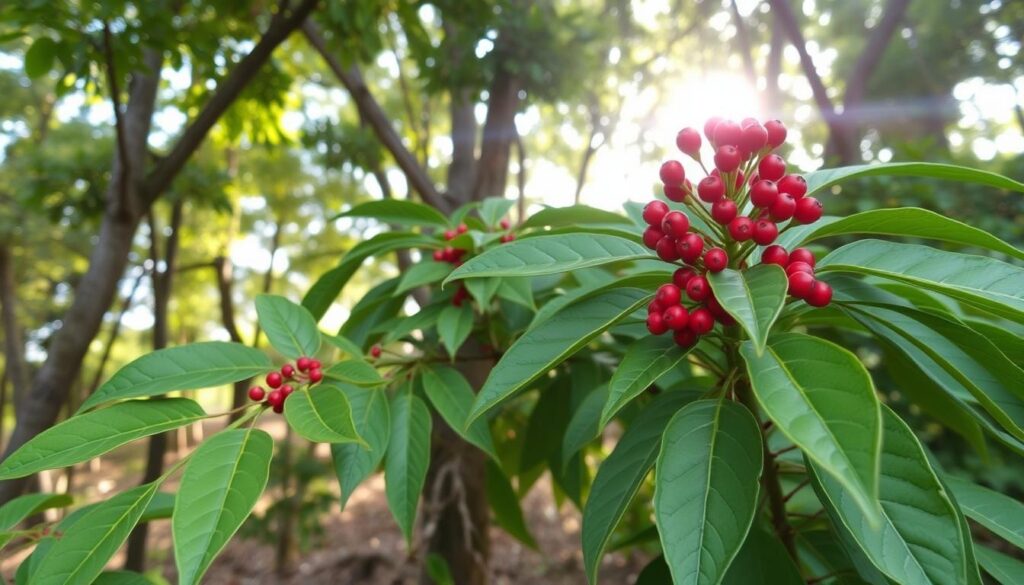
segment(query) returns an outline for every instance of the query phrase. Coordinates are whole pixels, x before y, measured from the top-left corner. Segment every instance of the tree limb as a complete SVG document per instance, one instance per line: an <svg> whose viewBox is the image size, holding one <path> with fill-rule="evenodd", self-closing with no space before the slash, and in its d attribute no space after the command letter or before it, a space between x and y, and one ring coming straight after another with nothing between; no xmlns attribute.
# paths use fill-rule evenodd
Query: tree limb
<svg viewBox="0 0 1024 585"><path fill-rule="evenodd" d="M131 196L128 186L129 178L129 169L131 165L126 142L124 123L121 107L120 93L112 44L112 37L108 22L103 20L103 50L106 74L110 93L115 122L115 128L116 144L118 156L122 163L119 170L118 191L118 204L119 212L133 217L136 212L135 207L135 198Z"/></svg>

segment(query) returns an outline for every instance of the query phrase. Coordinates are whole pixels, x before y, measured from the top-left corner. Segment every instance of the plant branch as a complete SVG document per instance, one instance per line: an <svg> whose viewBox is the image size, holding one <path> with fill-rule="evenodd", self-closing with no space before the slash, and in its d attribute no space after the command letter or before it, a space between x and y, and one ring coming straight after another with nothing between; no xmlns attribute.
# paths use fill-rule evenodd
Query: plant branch
<svg viewBox="0 0 1024 585"><path fill-rule="evenodd" d="M130 215L134 215L134 198L130 196L130 191L128 187L130 161L127 150L125 130L120 97L120 93L112 44L112 36L108 22L103 20L103 50L106 75L110 93L115 122L115 129L117 153L121 163L118 169L119 174L117 199L119 211Z"/></svg>

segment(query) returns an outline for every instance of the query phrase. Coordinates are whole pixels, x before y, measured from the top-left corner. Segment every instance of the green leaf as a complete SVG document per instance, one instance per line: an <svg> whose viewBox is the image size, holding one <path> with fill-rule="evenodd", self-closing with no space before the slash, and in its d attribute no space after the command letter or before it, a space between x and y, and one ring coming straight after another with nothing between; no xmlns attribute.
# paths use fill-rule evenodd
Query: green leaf
<svg viewBox="0 0 1024 585"><path fill-rule="evenodd" d="M583 509L581 534L584 564L588 580L592 584L596 584L601 559L608 545L615 528L655 462L658 455L664 429L675 414L686 404L695 399L695 393L677 391L659 395L645 407L626 430L609 456L599 467L588 498Z"/></svg>
<svg viewBox="0 0 1024 585"><path fill-rule="evenodd" d="M923 238L988 249L1024 260L1024 252L985 231L928 210L912 207L897 208L869 210L840 218L836 217L788 230L780 236L779 243L788 249L828 237L857 234L867 234Z"/></svg>
<svg viewBox="0 0 1024 585"><path fill-rule="evenodd" d="M321 338L339 350L343 353L355 358L362 356L363 352L362 349L353 342L345 337L340 335L332 335L322 332L321 333Z"/></svg>
<svg viewBox="0 0 1024 585"><path fill-rule="evenodd" d="M760 426L748 409L738 403L722 399L695 401L676 413L665 430L656 466L654 505L656 519L666 560L676 584L713 585L720 583L744 542L757 510L763 454Z"/></svg>
<svg viewBox="0 0 1024 585"><path fill-rule="evenodd" d="M56 540L39 562L31 577L31 585L89 585L94 581L131 532L156 491L159 483L155 482L130 489L94 506L63 532L63 536Z"/></svg>
<svg viewBox="0 0 1024 585"><path fill-rule="evenodd" d="M260 294L255 301L259 322L272 346L285 357L295 359L304 356L314 356L321 346L321 336L315 320L309 311L281 296Z"/></svg>
<svg viewBox="0 0 1024 585"><path fill-rule="evenodd" d="M478 394L468 419L470 423L522 389L556 365L572 355L611 326L632 313L650 300L651 295L645 291L628 288L615 289L590 297L571 305L525 333L512 345L495 366Z"/></svg>
<svg viewBox="0 0 1024 585"><path fill-rule="evenodd" d="M978 560L988 574L1002 585L1024 585L1024 562L986 547L976 547Z"/></svg>
<svg viewBox="0 0 1024 585"><path fill-rule="evenodd" d="M442 301L427 306L411 316L399 317L380 326L387 328L382 343L390 343L402 338L412 332L418 330L425 330L435 326L441 312L450 305L450 301Z"/></svg>
<svg viewBox="0 0 1024 585"><path fill-rule="evenodd" d="M409 391L404 391L395 396L391 404L391 429L385 464L386 495L390 510L400 527L407 543L411 543L419 497L424 485L430 458L430 440L432 423L429 410L423 402Z"/></svg>
<svg viewBox="0 0 1024 585"><path fill-rule="evenodd" d="M474 399L474 393L470 385L458 371L444 366L435 366L422 370L422 380L425 393L447 424L469 442L478 447L493 459L498 460L487 419L478 419L466 428L466 420Z"/></svg>
<svg viewBox="0 0 1024 585"><path fill-rule="evenodd" d="M761 407L780 430L826 473L834 477L845 487L873 524L881 520L877 502L880 444L882 440L880 406L868 373L855 355L836 345L813 336L791 333L774 337L763 354L759 356L752 342L744 341L740 351L744 359L754 392Z"/></svg>
<svg viewBox="0 0 1024 585"><path fill-rule="evenodd" d="M819 170L804 175L808 185L808 196L840 182L856 178L872 176L905 176L931 178L968 183L975 183L1024 193L1024 184L995 173L962 166L935 163L913 162L911 163L895 163L859 165Z"/></svg>
<svg viewBox="0 0 1024 585"><path fill-rule="evenodd" d="M356 431L351 408L345 393L339 387L328 384L320 384L309 389L296 391L285 400L284 413L289 425L299 435L312 442L333 443L352 442L366 444Z"/></svg>
<svg viewBox="0 0 1024 585"><path fill-rule="evenodd" d="M523 306L531 310L536 310L533 293L532 284L530 278L520 278L510 277L500 279L500 285L497 292L498 296Z"/></svg>
<svg viewBox="0 0 1024 585"><path fill-rule="evenodd" d="M374 287L360 299L352 309L348 318L339 330L340 334L344 335L357 345L367 349L380 335L373 332L381 324L396 316L406 302L406 297L394 296L394 290L398 283L398 278L392 278Z"/></svg>
<svg viewBox="0 0 1024 585"><path fill-rule="evenodd" d="M448 221L441 213L429 206L412 201L391 199L386 199L366 202L355 206L349 210L336 215L333 219L348 217L356 217L376 219L382 223L412 226L433 226L443 228L448 226Z"/></svg>
<svg viewBox="0 0 1024 585"><path fill-rule="evenodd" d="M487 499L494 514L496 523L512 536L530 548L537 551L538 545L526 525L518 498L508 478L497 464L493 461L487 461L486 484Z"/></svg>
<svg viewBox="0 0 1024 585"><path fill-rule="evenodd" d="M603 224L632 225L630 219L619 214L583 205L575 205L562 208L548 207L530 216L522 225L522 229L545 227L573 227L585 224Z"/></svg>
<svg viewBox="0 0 1024 585"><path fill-rule="evenodd" d="M108 401L159 395L174 391L192 390L228 384L258 376L272 369L273 365L262 351L239 344L226 342L204 342L158 350L134 360L123 367L86 399L80 408L80 412L93 408Z"/></svg>
<svg viewBox="0 0 1024 585"><path fill-rule="evenodd" d="M945 483L953 493L961 510L967 516L1015 546L1024 549L1024 504L1003 494L963 479L946 476Z"/></svg>
<svg viewBox="0 0 1024 585"><path fill-rule="evenodd" d="M904 585L961 585L968 582L971 570L963 534L959 528L957 507L951 502L911 429L885 406L882 410L885 436L882 449L879 496L882 510L882 521L873 529L849 490L828 474L820 473L821 467L810 461L815 490L837 529L853 541L875 566L892 580Z"/></svg>
<svg viewBox="0 0 1024 585"><path fill-rule="evenodd" d="M618 366L615 370L609 383L608 401L603 407L597 429L604 428L620 410L658 380L661 376L677 367L685 358L689 350L682 348L669 336L644 336L630 344Z"/></svg>
<svg viewBox="0 0 1024 585"><path fill-rule="evenodd" d="M753 342L755 349L759 354L764 351L771 328L785 304L788 284L784 270L779 266L767 264L760 264L742 272L730 269L726 269L718 273L709 273L708 278L715 296L725 311L735 319Z"/></svg>
<svg viewBox="0 0 1024 585"><path fill-rule="evenodd" d="M633 585L672 585L673 582L669 568L665 561L664 556L659 555L648 563L642 570Z"/></svg>
<svg viewBox="0 0 1024 585"><path fill-rule="evenodd" d="M805 581L783 545L778 539L755 526L750 531L741 549L721 581L722 585L804 585Z"/></svg>
<svg viewBox="0 0 1024 585"><path fill-rule="evenodd" d="M467 302L459 307L452 305L442 310L438 318L436 326L440 339L451 356L456 355L459 349L471 333L474 322L474 316L472 308Z"/></svg>
<svg viewBox="0 0 1024 585"><path fill-rule="evenodd" d="M139 523L146 523L154 520L170 518L172 516L177 496L173 493L158 491L154 496L140 518Z"/></svg>
<svg viewBox="0 0 1024 585"><path fill-rule="evenodd" d="M324 371L324 377L359 386L377 386L387 383L372 365L361 359L351 359L337 362Z"/></svg>
<svg viewBox="0 0 1024 585"><path fill-rule="evenodd" d="M431 553L427 555L426 564L426 571L428 576L435 585L456 585L447 562L443 557L435 553Z"/></svg>
<svg viewBox="0 0 1024 585"><path fill-rule="evenodd" d="M418 287L440 281L450 273L452 269L451 265L447 263L431 261L422 261L408 268L403 274L395 293L396 295L401 294Z"/></svg>
<svg viewBox="0 0 1024 585"><path fill-rule="evenodd" d="M479 210L480 216L486 226L497 226L501 220L515 204L515 201L501 197L489 197L482 200Z"/></svg>
<svg viewBox="0 0 1024 585"><path fill-rule="evenodd" d="M92 585L155 585L152 581L144 575L139 573L128 571L107 571L100 574Z"/></svg>
<svg viewBox="0 0 1024 585"><path fill-rule="evenodd" d="M652 258L651 252L639 243L615 236L596 234L566 234L551 236L543 236L515 241L486 251L457 268L445 279L444 284L456 279L495 276L508 277L542 275L559 273L616 262L648 258Z"/></svg>
<svg viewBox="0 0 1024 585"><path fill-rule="evenodd" d="M0 507L0 531L11 530L29 516L48 509L69 506L74 502L69 494L37 493L28 494L17 497Z"/></svg>
<svg viewBox="0 0 1024 585"><path fill-rule="evenodd" d="M567 426L562 442L562 463L563 467L567 466L572 458L589 443L599 436L601 427L599 426L601 413L608 399L609 393L609 387L606 383L588 393L576 408Z"/></svg>
<svg viewBox="0 0 1024 585"><path fill-rule="evenodd" d="M502 279L494 278L478 278L467 280L463 283L472 297L474 298L481 307L486 307L491 303L501 284Z"/></svg>
<svg viewBox="0 0 1024 585"><path fill-rule="evenodd" d="M24 69L26 74L31 80L42 76L50 72L53 67L54 61L56 57L58 47L56 41L48 37L39 37L32 44L25 53L24 58Z"/></svg>
<svg viewBox="0 0 1024 585"><path fill-rule="evenodd" d="M201 444L192 455L181 480L172 521L175 557L180 583L189 585L201 582L205 572L249 514L263 492L268 480L274 440L265 431L251 428L223 430ZM288 403L296 398L291 396Z"/></svg>
<svg viewBox="0 0 1024 585"><path fill-rule="evenodd" d="M335 443L331 445L332 458L341 490L340 502L342 510L358 485L376 470L384 456L388 445L391 428L390 413L387 395L384 391L357 387L344 387L351 409L356 431L364 440L368 446L351 443Z"/></svg>
<svg viewBox="0 0 1024 585"><path fill-rule="evenodd" d="M206 414L198 404L191 400L182 398L163 399L122 402L107 408L74 416L40 433L0 463L0 480L27 476L42 470L58 468L86 461L134 440L190 424L204 418Z"/></svg>
<svg viewBox="0 0 1024 585"><path fill-rule="evenodd" d="M1024 322L1024 287L1020 286L1024 279L1024 269L992 258L944 251L924 246L874 240L860 240L837 249L821 260L817 266L819 273L848 272L873 275L899 281L941 293L1007 318Z"/></svg>

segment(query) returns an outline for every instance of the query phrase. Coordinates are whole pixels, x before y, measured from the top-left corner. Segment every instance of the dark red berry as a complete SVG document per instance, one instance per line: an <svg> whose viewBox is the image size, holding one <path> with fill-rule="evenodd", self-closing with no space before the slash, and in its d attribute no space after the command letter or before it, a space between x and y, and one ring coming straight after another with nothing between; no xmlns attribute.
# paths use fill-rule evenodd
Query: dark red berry
<svg viewBox="0 0 1024 585"><path fill-rule="evenodd" d="M268 394L266 399L267 403L273 406L277 406L283 404L284 397L283 393L279 390L273 390Z"/></svg>
<svg viewBox="0 0 1024 585"><path fill-rule="evenodd" d="M725 184L719 176L709 175L699 182L697 188L698 195L701 200L709 203L713 203L725 196Z"/></svg>
<svg viewBox="0 0 1024 585"><path fill-rule="evenodd" d="M662 164L659 173L662 182L667 185L681 185L685 178L685 171L681 163L673 159Z"/></svg>
<svg viewBox="0 0 1024 585"><path fill-rule="evenodd" d="M684 330L674 331L673 338L677 345L683 348L689 348L696 344L698 340L698 336L690 329L682 329Z"/></svg>
<svg viewBox="0 0 1024 585"><path fill-rule="evenodd" d="M799 272L805 272L809 274L814 274L813 266L807 263L800 261L791 261L786 268L786 273L789 275Z"/></svg>
<svg viewBox="0 0 1024 585"><path fill-rule="evenodd" d="M663 314L663 320L670 330L679 330L686 327L689 319L689 311L684 307L678 304L668 307Z"/></svg>
<svg viewBox="0 0 1024 585"><path fill-rule="evenodd" d="M294 392L294 388L290 385L285 385L280 388L282 395L282 401Z"/></svg>
<svg viewBox="0 0 1024 585"><path fill-rule="evenodd" d="M444 261L444 254L442 250L435 250L433 253L433 258L436 262L440 262Z"/></svg>
<svg viewBox="0 0 1024 585"><path fill-rule="evenodd" d="M729 145L723 145L718 148L714 156L714 162L717 169L724 173L730 173L737 170L742 161L742 157L739 151L735 146Z"/></svg>
<svg viewBox="0 0 1024 585"><path fill-rule="evenodd" d="M727 145L739 147L742 136L742 130L740 126L731 120L724 120L716 125L714 132L714 142L716 147L721 147Z"/></svg>
<svg viewBox="0 0 1024 585"><path fill-rule="evenodd" d="M664 320L663 313L652 313L648 315L646 322L648 331L654 335L661 335L668 331L668 327Z"/></svg>
<svg viewBox="0 0 1024 585"><path fill-rule="evenodd" d="M693 300L699 302L707 298L710 294L710 286L706 278L702 275L699 275L692 278L687 284L686 291L688 296Z"/></svg>
<svg viewBox="0 0 1024 585"><path fill-rule="evenodd" d="M457 233L453 230L446 230L444 233L444 239L449 241L454 239L457 235Z"/></svg>
<svg viewBox="0 0 1024 585"><path fill-rule="evenodd" d="M755 123L744 126L742 130L742 136L740 142L740 147L744 150L751 153L757 153L767 144L768 136L766 129L755 121Z"/></svg>
<svg viewBox="0 0 1024 585"><path fill-rule="evenodd" d="M782 122L778 120L773 120L765 122L764 126L767 132L768 137L767 142L768 146L772 148L776 148L784 143L786 138L787 132L786 128Z"/></svg>
<svg viewBox="0 0 1024 585"><path fill-rule="evenodd" d="M710 141L714 142L714 136L715 130L718 124L724 120L719 117L715 116L707 120L704 125L703 130L705 137Z"/></svg>
<svg viewBox="0 0 1024 585"><path fill-rule="evenodd" d="M777 185L780 192L788 193L796 199L802 198L807 193L807 184L805 179L800 175L787 175L778 181Z"/></svg>
<svg viewBox="0 0 1024 585"><path fill-rule="evenodd" d="M766 248L762 254L761 258L761 262L765 264L775 264L784 268L787 266L789 259L789 255L785 249L785 248L779 245L771 245Z"/></svg>
<svg viewBox="0 0 1024 585"><path fill-rule="evenodd" d="M777 221L784 221L790 219L793 215L796 208L796 201L789 193L779 193L779 196L769 209L769 213L772 218Z"/></svg>
<svg viewBox="0 0 1024 585"><path fill-rule="evenodd" d="M776 202L779 196L779 192L777 186L773 181L767 180L761 180L751 186L750 195L750 200L756 207L763 208L769 208Z"/></svg>
<svg viewBox="0 0 1024 585"><path fill-rule="evenodd" d="M272 408L273 412L279 414L283 413L284 408L283 403L275 405Z"/></svg>
<svg viewBox="0 0 1024 585"><path fill-rule="evenodd" d="M774 222L764 219L759 219L754 223L752 239L759 245L765 246L771 244L775 240L778 235L778 228Z"/></svg>
<svg viewBox="0 0 1024 585"><path fill-rule="evenodd" d="M311 362L311 358L303 356L299 358L296 362L296 366L298 370L303 372L307 371L310 367Z"/></svg>
<svg viewBox="0 0 1024 585"><path fill-rule="evenodd" d="M789 262L802 262L807 264L813 268L815 265L815 259L813 254L806 248L797 248L792 251L789 256Z"/></svg>
<svg viewBox="0 0 1024 585"><path fill-rule="evenodd" d="M681 289L685 289L686 285L690 279L694 277L696 273L692 268L686 267L676 269L673 275L673 283Z"/></svg>
<svg viewBox="0 0 1024 585"><path fill-rule="evenodd" d="M658 289L655 296L655 302L662 306L667 308L680 303L682 296L682 290L674 284L669 283L661 286Z"/></svg>
<svg viewBox="0 0 1024 585"><path fill-rule="evenodd" d="M728 225L728 230L731 237L735 240L739 242L750 240L753 237L754 223L749 217L744 216L740 216L732 220Z"/></svg>
<svg viewBox="0 0 1024 585"><path fill-rule="evenodd" d="M457 233L462 234L467 232L468 231L468 227L466 224L462 223L457 226Z"/></svg>
<svg viewBox="0 0 1024 585"><path fill-rule="evenodd" d="M644 207L642 215L643 219L648 225L660 228L663 218L670 210L667 204L659 200L653 200Z"/></svg>
<svg viewBox="0 0 1024 585"><path fill-rule="evenodd" d="M688 232L690 225L688 217L680 211L671 211L665 215L661 225L661 230L667 235L676 238L682 237Z"/></svg>
<svg viewBox="0 0 1024 585"><path fill-rule="evenodd" d="M643 233L643 243L649 248L653 250L656 248L657 244L665 235L661 230L652 226L648 226Z"/></svg>
<svg viewBox="0 0 1024 585"><path fill-rule="evenodd" d="M323 379L323 373L321 369L317 368L314 368L309 371L309 379L311 383L317 383Z"/></svg>
<svg viewBox="0 0 1024 585"><path fill-rule="evenodd" d="M690 313L688 327L695 335L701 335L710 332L714 326L714 316L706 307L700 307Z"/></svg>
<svg viewBox="0 0 1024 585"><path fill-rule="evenodd" d="M703 239L695 233L688 233L676 241L675 246L677 253L677 257L682 259L685 263L693 264L701 255L703 251L704 245Z"/></svg>
<svg viewBox="0 0 1024 585"><path fill-rule="evenodd" d="M794 218L797 222L805 224L813 223L822 217L823 212L823 208L821 204L816 198L810 197L805 197L798 200L794 213Z"/></svg>
<svg viewBox="0 0 1024 585"><path fill-rule="evenodd" d="M504 230L505 230L509 229L510 225L510 223L508 219L502 219L499 223L500 228Z"/></svg>
<svg viewBox="0 0 1024 585"><path fill-rule="evenodd" d="M318 360L314 359L312 359L310 363L310 369L318 369L322 367L322 363Z"/></svg>
<svg viewBox="0 0 1024 585"><path fill-rule="evenodd" d="M669 236L664 236L657 244L655 250L657 255L663 260L667 262L672 262L680 258L678 251L677 253L676 241Z"/></svg>
<svg viewBox="0 0 1024 585"><path fill-rule="evenodd" d="M267 385L271 388L277 388L281 386L283 382L283 376L278 372L272 372L266 375L266 381Z"/></svg>
<svg viewBox="0 0 1024 585"><path fill-rule="evenodd" d="M676 137L676 145L682 152L694 158L698 157L702 141L699 133L694 128L688 127L681 130Z"/></svg>
<svg viewBox="0 0 1024 585"><path fill-rule="evenodd" d="M806 295L805 299L808 304L815 307L826 307L831 301L833 294L832 287L823 281L815 280L809 293Z"/></svg>
<svg viewBox="0 0 1024 585"><path fill-rule="evenodd" d="M515 234L509 233L502 235L499 239L501 243L508 243L514 241L516 238Z"/></svg>
<svg viewBox="0 0 1024 585"><path fill-rule="evenodd" d="M765 157L758 166L758 173L762 179L777 181L781 179L785 174L786 164L782 158L776 154L772 154Z"/></svg>
<svg viewBox="0 0 1024 585"><path fill-rule="evenodd" d="M452 299L452 304L457 307L461 307L466 299L469 297L469 293L465 286L460 286L456 291Z"/></svg>
<svg viewBox="0 0 1024 585"><path fill-rule="evenodd" d="M810 273L804 272L795 272L788 275L788 291L790 295L799 298L805 298L811 292L815 279Z"/></svg>
<svg viewBox="0 0 1024 585"><path fill-rule="evenodd" d="M281 367L281 373L284 378L291 378L295 374L295 370L293 366L289 364L287 364Z"/></svg>
<svg viewBox="0 0 1024 585"><path fill-rule="evenodd" d="M728 263L728 255L724 249L717 247L712 247L704 255L704 263L706 268L711 272L716 273L721 271L727 267Z"/></svg>
<svg viewBox="0 0 1024 585"><path fill-rule="evenodd" d="M720 224L726 225L736 217L738 211L735 202L730 199L722 198L712 204L711 215L714 220Z"/></svg>
<svg viewBox="0 0 1024 585"><path fill-rule="evenodd" d="M263 400L266 394L263 388L258 386L253 386L248 391L248 397L252 400L258 402Z"/></svg>
<svg viewBox="0 0 1024 585"><path fill-rule="evenodd" d="M663 191L665 195L669 200L677 202L684 202L688 194L686 188L676 185L666 185L663 186Z"/></svg>
<svg viewBox="0 0 1024 585"><path fill-rule="evenodd" d="M655 313L663 313L665 308L665 307L659 303L655 300L648 304L648 314Z"/></svg>
<svg viewBox="0 0 1024 585"><path fill-rule="evenodd" d="M382 355L382 350L380 346L379 345L375 345L370 348L370 353L373 358L378 358Z"/></svg>

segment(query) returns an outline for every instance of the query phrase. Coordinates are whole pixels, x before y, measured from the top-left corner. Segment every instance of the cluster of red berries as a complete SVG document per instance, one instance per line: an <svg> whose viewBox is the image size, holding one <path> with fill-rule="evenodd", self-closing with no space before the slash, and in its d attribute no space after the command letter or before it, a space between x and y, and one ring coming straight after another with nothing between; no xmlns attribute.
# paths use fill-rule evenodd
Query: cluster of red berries
<svg viewBox="0 0 1024 585"><path fill-rule="evenodd" d="M797 298L805 300L809 305L816 307L826 307L831 301L833 292L829 284L814 278L815 257L807 248L796 248L789 253L781 245L770 245L763 252L761 258L762 264L776 264L785 269L788 277L788 293Z"/></svg>
<svg viewBox="0 0 1024 585"><path fill-rule="evenodd" d="M466 254L469 250L447 245L442 249L434 250L433 255L434 262L444 262L449 263L456 267L460 266L464 263ZM450 242L468 231L468 227L465 223L461 223L454 229L444 230L443 237L446 242ZM452 298L452 305L459 307L469 298L469 291L461 283ZM506 231L500 238L500 243L509 243L516 239L515 234L508 231L511 225L508 219L502 219L499 223L500 228Z"/></svg>
<svg viewBox="0 0 1024 585"><path fill-rule="evenodd" d="M304 356L297 359L295 365L287 364L281 367L280 371L274 371L267 374L265 380L270 390L266 391L260 386L254 386L249 389L248 395L251 400L258 402L262 401L277 413L282 413L285 401L294 391L294 386L285 382L291 381L300 384L304 383L313 384L320 382L324 376L321 361Z"/></svg>
<svg viewBox="0 0 1024 585"><path fill-rule="evenodd" d="M787 130L779 120L763 123L749 117L740 123L715 117L704 125L704 135L714 150L714 168L708 173L701 156L702 137L696 129L686 127L676 135L677 148L700 164L707 174L694 189L680 161L670 160L661 165L660 174L666 199L684 204L710 228L710 234L692 227L689 216L659 200L652 201L643 209L643 219L648 225L643 235L644 244L666 262L682 261L686 266L675 270L672 283L661 286L648 309L647 327L652 334L660 335L672 330L679 346L690 347L703 335L711 331L716 320L726 326L735 322L715 299L705 274L720 271L731 265L741 269L747 266L745 259L756 245L770 246L780 234L779 223L790 222L785 226L814 223L822 216L822 205L816 198L806 196L807 184L801 175L786 173L786 161L773 151L785 142ZM813 279L813 256L805 249L793 250L799 260L793 261L783 247L776 245L765 255L778 265L781 252L785 257L781 264L790 274L789 293L815 306L826 306L831 299L831 290L827 284ZM683 306L683 293L698 305ZM793 277L794 272L806 275Z"/></svg>

